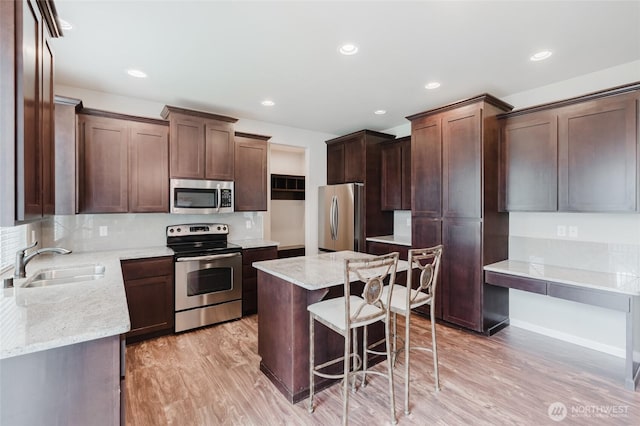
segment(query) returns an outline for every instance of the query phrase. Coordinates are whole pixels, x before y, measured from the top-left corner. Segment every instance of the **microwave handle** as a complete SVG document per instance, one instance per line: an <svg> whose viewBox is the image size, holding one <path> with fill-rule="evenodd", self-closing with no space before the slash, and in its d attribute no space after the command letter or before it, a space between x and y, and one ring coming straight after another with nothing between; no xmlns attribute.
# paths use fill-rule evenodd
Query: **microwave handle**
<svg viewBox="0 0 640 426"><path fill-rule="evenodd" d="M221 193L220 184L217 184L217 188L216 192L217 196L217 202L216 204L217 208L216 213L218 213L220 212L221 202Z"/></svg>

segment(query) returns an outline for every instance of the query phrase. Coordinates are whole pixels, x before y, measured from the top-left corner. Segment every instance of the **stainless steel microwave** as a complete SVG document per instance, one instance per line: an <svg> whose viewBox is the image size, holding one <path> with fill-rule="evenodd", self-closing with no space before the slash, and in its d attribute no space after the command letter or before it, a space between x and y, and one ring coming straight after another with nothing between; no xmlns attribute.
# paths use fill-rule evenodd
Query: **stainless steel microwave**
<svg viewBox="0 0 640 426"><path fill-rule="evenodd" d="M178 214L204 214L229 213L234 211L234 182L230 181L196 180L180 179L170 179L170 212Z"/></svg>

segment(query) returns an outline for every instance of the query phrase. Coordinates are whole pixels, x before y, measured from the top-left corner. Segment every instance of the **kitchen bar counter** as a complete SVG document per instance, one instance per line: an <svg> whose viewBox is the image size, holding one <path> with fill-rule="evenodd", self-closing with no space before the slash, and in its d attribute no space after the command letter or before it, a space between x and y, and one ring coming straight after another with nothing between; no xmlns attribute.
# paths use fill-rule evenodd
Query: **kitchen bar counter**
<svg viewBox="0 0 640 426"><path fill-rule="evenodd" d="M307 306L325 299L344 296L344 259L349 258L367 258L373 255L347 251L315 255L256 262L252 264L258 271L258 352L261 358L260 369L290 402L295 403L307 397L309 389L309 317ZM344 339L318 322L315 331L316 350L315 359L318 364L338 357L344 352ZM381 322L369 326L369 342L379 341L384 335L384 328ZM316 382L316 391L328 386L334 382L327 379L318 378ZM364 284L352 281L352 291L357 294L362 291ZM398 271L406 270L409 262L399 261Z"/></svg>
<svg viewBox="0 0 640 426"><path fill-rule="evenodd" d="M411 247L411 236L404 236L388 235L386 236L367 237L366 240L367 241L377 242L390 244L401 245Z"/></svg>
<svg viewBox="0 0 640 426"><path fill-rule="evenodd" d="M505 260L484 267L484 276L485 286L505 287L591 305L623 312L626 319L625 364L625 387L630 390L635 390L640 379L640 363L634 360L634 353L640 352L640 339L637 334L640 326L640 277L628 274L618 274L576 269L511 260ZM508 325L508 306L501 324Z"/></svg>
<svg viewBox="0 0 640 426"><path fill-rule="evenodd" d="M268 247L279 246L279 242L269 240L259 239L245 239L241 240L229 240L229 242L240 246L244 249L248 249L261 248Z"/></svg>
<svg viewBox="0 0 640 426"><path fill-rule="evenodd" d="M0 359L13 357L121 334L130 330L130 321L120 263L121 260L168 256L173 256L173 251L165 247L150 247L135 249L93 252L75 252L67 255L45 254L36 257L26 266L27 278L16 280L13 288L3 289L0 298ZM96 263L105 265L105 277L96 280L35 288L22 288L26 280L42 269L69 267Z"/></svg>

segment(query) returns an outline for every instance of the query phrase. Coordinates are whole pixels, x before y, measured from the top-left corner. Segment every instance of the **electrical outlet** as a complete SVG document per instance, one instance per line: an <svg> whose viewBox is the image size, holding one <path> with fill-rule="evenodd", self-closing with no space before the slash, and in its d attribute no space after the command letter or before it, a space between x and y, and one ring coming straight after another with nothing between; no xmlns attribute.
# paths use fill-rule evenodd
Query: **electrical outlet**
<svg viewBox="0 0 640 426"><path fill-rule="evenodd" d="M573 238L577 238L578 236L578 227L576 226L569 226L568 230L569 234L569 237Z"/></svg>
<svg viewBox="0 0 640 426"><path fill-rule="evenodd" d="M250 229L252 228L252 224L251 220L246 220L245 225L246 223L246 229Z"/></svg>
<svg viewBox="0 0 640 426"><path fill-rule="evenodd" d="M562 237L566 237L567 234L565 225L558 225L557 228L557 236Z"/></svg>
<svg viewBox="0 0 640 426"><path fill-rule="evenodd" d="M411 226L411 220L412 219L408 218L406 220L406 226L409 227Z"/></svg>
<svg viewBox="0 0 640 426"><path fill-rule="evenodd" d="M36 232L35 230L31 230L31 241L32 243L36 241Z"/></svg>
<svg viewBox="0 0 640 426"><path fill-rule="evenodd" d="M99 236L104 237L108 235L108 227L106 226L100 226L99 229Z"/></svg>

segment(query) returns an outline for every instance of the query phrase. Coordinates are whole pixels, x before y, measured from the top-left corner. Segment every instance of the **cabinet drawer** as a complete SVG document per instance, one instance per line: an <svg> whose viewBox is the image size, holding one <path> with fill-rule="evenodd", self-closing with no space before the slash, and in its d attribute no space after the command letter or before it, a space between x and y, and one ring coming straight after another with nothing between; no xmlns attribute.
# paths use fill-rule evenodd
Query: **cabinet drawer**
<svg viewBox="0 0 640 426"><path fill-rule="evenodd" d="M546 295L547 293L547 282L540 280L533 279L511 275L503 274L487 271L485 273L485 283L503 287L504 287Z"/></svg>
<svg viewBox="0 0 640 426"><path fill-rule="evenodd" d="M148 277L153 277L167 275L173 275L173 257L160 257L156 258L126 260L121 262L123 277L125 281L130 280Z"/></svg>
<svg viewBox="0 0 640 426"><path fill-rule="evenodd" d="M251 265L251 263L255 261L277 259L277 249L275 245L271 247L260 248L252 249L245 249L242 251L243 263L245 265Z"/></svg>
<svg viewBox="0 0 640 426"><path fill-rule="evenodd" d="M614 293L592 289L577 288L560 284L549 283L548 290L548 295L554 297L563 299L592 305L625 312L630 312L630 296L622 294Z"/></svg>

